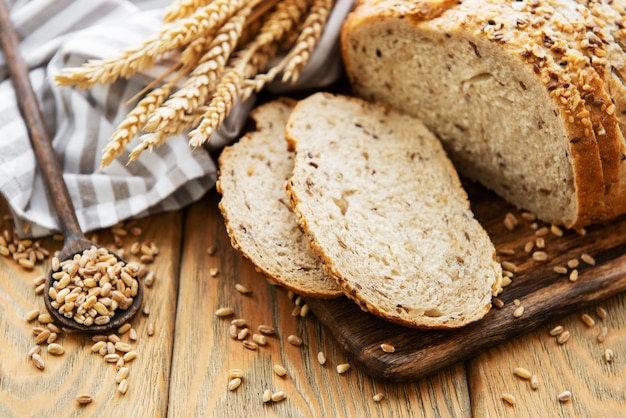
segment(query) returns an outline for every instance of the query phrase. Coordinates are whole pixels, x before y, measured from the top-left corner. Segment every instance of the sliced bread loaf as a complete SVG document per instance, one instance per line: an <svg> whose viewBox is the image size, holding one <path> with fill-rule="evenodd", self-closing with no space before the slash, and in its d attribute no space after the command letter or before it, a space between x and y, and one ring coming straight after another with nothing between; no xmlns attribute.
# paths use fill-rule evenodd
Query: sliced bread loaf
<svg viewBox="0 0 626 418"><path fill-rule="evenodd" d="M611 92L622 91L614 74L608 71L607 51L618 52L616 43L609 36L599 39L603 18L601 13L589 6L572 2L520 2L477 0L440 4L402 0L362 0L343 26L342 53L354 93L369 100L385 102L420 118L439 137L458 170L468 177L477 180L520 208L532 211L545 221L574 227L602 221L626 212L624 142L614 101ZM612 17L603 21L608 25L616 20Z"/></svg>
<svg viewBox="0 0 626 418"><path fill-rule="evenodd" d="M293 175L288 183L288 191L301 225L311 240L310 244L322 259L327 273L337 280L348 296L357 302L362 309L402 325L420 328L450 328L459 327L482 318L490 309L492 295L500 289L501 269L495 258L495 249L487 234L474 218L457 174L440 143L419 120L383 106L368 103L360 99L317 93L300 102L291 114L286 131L287 139L296 152Z"/></svg>
<svg viewBox="0 0 626 418"><path fill-rule="evenodd" d="M324 273L319 258L310 250L307 240L299 228L296 217L290 206L285 187L286 181L291 174L293 166L293 153L288 151L284 133L285 124L294 104L292 100L282 99L263 105L253 111L251 115L256 122L256 131L248 134L233 145L224 149L219 158L220 173L217 188L222 195L219 207L225 219L225 224L233 246L254 263L258 270L280 285L299 294L320 297L336 297L343 294L339 286Z"/></svg>

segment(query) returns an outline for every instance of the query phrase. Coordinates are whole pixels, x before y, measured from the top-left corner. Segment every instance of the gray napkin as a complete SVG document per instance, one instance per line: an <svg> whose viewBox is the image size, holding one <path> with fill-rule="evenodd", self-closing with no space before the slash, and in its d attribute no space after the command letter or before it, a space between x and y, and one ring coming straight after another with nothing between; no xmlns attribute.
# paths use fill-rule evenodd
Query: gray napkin
<svg viewBox="0 0 626 418"><path fill-rule="evenodd" d="M208 151L219 148L237 139L254 102L254 97L236 107L219 132L214 135L206 149L191 150L186 135L170 138L165 144L151 152L144 152L137 161L127 165L128 153L137 144L133 140L121 157L106 168L100 169L101 152L119 123L133 107L125 103L168 68L165 62L129 79L83 91L54 85L53 77L65 67L80 65L89 59L110 57L122 50L139 44L159 30L162 16L171 0L8 0L11 16L20 36L22 53L30 70L30 78L38 99L73 201L81 227L85 232L113 225L120 221L169 210L179 209L199 199L216 184L216 166ZM4 57L0 54L0 186L0 192L7 200L16 222L17 232L24 236L41 237L59 229L54 213L42 181L6 68ZM299 89L322 88L336 80L342 74L338 38L341 25L354 0L338 0L318 47L296 86L272 83L267 89L278 94L285 94ZM26 221L30 227L27 233L23 232Z"/></svg>

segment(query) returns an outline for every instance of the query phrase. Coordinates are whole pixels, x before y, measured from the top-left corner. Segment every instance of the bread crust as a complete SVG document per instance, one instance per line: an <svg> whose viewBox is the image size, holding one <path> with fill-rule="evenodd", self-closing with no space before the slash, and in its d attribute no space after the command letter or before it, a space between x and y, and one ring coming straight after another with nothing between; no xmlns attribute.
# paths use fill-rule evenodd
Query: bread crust
<svg viewBox="0 0 626 418"><path fill-rule="evenodd" d="M545 86L566 127L570 139L569 150L575 188L576 216L570 219L551 219L547 221L563 224L568 227L579 227L606 220L626 211L621 183L624 177L623 150L623 137L604 80L589 63L593 57L581 54L567 45L566 41L552 43L546 35L560 28L566 31L568 22L553 17L539 27L533 27L532 20L546 12L550 17L559 13L558 2L544 2L522 26L519 20L532 14L527 10L513 11L509 2L488 2L479 0L450 5L443 9L432 6L436 11L425 12L411 1L380 1L362 0L345 22L342 32L342 53L347 72L356 94L374 100L388 100L383 97L369 95L367 82L359 78L360 68L355 65L353 55L360 53L352 50L350 43L358 31L381 22L392 20L399 25L410 25L421 33L431 31L462 37L475 42L486 40L498 46L502 54L518 59L519 63L535 72L537 82ZM581 33L573 31L562 36L567 40L575 40ZM472 13L466 13L470 7L477 7ZM432 3L421 2L425 8ZM403 104L392 103L401 109ZM569 64L563 68L566 60Z"/></svg>

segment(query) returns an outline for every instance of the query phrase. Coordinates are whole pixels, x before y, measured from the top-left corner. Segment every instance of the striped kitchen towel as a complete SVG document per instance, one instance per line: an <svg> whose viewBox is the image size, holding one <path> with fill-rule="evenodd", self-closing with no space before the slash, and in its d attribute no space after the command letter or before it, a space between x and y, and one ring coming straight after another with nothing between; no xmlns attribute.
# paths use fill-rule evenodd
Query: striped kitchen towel
<svg viewBox="0 0 626 418"><path fill-rule="evenodd" d="M85 232L113 225L120 221L168 210L179 209L199 199L215 185L217 174L216 165L210 155L211 148L220 148L238 138L255 98L236 107L221 129L204 149L190 149L186 135L171 138L163 145L150 152L144 152L137 161L127 165L128 153L137 144L132 141L121 157L105 168L100 168L101 154L111 135L133 105L126 103L167 68L166 64L158 65L129 79L83 91L54 85L53 77L66 67L78 66L90 59L109 57L126 48L137 45L160 29L163 13L172 0L0 0L8 3L12 19L20 36L21 52L30 70L30 78L38 100L82 228ZM7 201L16 221L16 231L24 236L41 237L59 229L56 219L37 167L26 129L21 117L7 72L4 57L0 52L0 191ZM338 44L339 29L354 0L339 0L331 16L328 26L312 59L295 86L274 83L266 88L282 94L295 90L326 86L338 78L341 72Z"/></svg>

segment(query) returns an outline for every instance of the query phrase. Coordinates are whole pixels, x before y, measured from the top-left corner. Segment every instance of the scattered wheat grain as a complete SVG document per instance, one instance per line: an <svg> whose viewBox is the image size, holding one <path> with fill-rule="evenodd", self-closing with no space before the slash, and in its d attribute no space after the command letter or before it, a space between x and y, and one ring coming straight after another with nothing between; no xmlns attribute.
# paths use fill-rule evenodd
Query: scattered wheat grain
<svg viewBox="0 0 626 418"><path fill-rule="evenodd" d="M564 330L563 332L558 335L557 339L557 343L561 345L565 344L569 339L570 337L570 333L568 330Z"/></svg>
<svg viewBox="0 0 626 418"><path fill-rule="evenodd" d="M567 402L571 400L572 396L571 392L566 390L557 395L557 398L559 402Z"/></svg>
<svg viewBox="0 0 626 418"><path fill-rule="evenodd" d="M512 394L508 393L503 393L501 396L502 400L509 404L510 405L514 405L516 404L516 400L514 396Z"/></svg>

